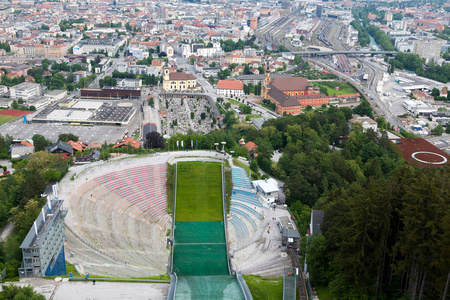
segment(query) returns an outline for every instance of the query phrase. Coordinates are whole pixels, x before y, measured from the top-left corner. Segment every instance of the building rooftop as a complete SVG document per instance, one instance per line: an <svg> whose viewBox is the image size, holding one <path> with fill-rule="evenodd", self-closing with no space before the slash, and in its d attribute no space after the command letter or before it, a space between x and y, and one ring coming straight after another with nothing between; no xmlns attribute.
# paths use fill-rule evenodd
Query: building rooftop
<svg viewBox="0 0 450 300"><path fill-rule="evenodd" d="M445 165L449 164L450 156L446 153L424 139L422 138L404 138L400 139L391 140L394 144L398 146L401 153L405 161L409 164L420 168L431 167L442 167Z"/></svg>
<svg viewBox="0 0 450 300"><path fill-rule="evenodd" d="M219 82L217 84L217 89L226 89L239 90L243 90L243 82L238 80L219 80Z"/></svg>

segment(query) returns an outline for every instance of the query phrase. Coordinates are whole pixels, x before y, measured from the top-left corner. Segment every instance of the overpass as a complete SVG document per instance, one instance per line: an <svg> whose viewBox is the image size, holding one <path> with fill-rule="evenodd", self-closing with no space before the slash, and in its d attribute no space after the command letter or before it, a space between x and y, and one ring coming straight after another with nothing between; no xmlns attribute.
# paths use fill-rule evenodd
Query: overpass
<svg viewBox="0 0 450 300"><path fill-rule="evenodd" d="M329 56L338 54L342 54L350 56L364 56L380 54L385 54L391 56L395 56L397 52L395 51L303 51L299 52L290 52L294 55L305 56L310 56L314 57L319 56Z"/></svg>

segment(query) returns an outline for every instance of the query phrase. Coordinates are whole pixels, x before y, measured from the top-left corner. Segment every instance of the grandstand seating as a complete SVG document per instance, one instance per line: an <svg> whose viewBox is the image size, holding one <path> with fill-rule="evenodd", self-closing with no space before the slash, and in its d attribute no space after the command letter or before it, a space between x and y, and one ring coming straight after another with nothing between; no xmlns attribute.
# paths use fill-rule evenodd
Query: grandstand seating
<svg viewBox="0 0 450 300"><path fill-rule="evenodd" d="M241 217L250 223L254 232L257 228L257 225L255 221L250 215L238 208L233 206L230 208L230 212L235 214L239 217Z"/></svg>
<svg viewBox="0 0 450 300"><path fill-rule="evenodd" d="M249 189L253 189L253 186L244 169L240 168L232 168L232 175L233 187L237 187Z"/></svg>
<svg viewBox="0 0 450 300"><path fill-rule="evenodd" d="M231 207L230 211L232 215L231 222L235 229L238 242L241 242L251 236L257 229L259 224L263 218L262 214L260 212L263 207L263 205L257 196L253 186L244 169L240 168L232 168L232 176L233 186L231 198Z"/></svg>
<svg viewBox="0 0 450 300"><path fill-rule="evenodd" d="M167 213L166 191L165 187L166 181L166 167L163 163L158 165L148 165L110 173L104 175L91 180L86 183L75 192L79 200L84 195L90 195L93 202L102 201L106 210L117 210L126 213L135 218L141 216L147 220L155 223ZM170 218L163 218L163 226L170 222Z"/></svg>
<svg viewBox="0 0 450 300"><path fill-rule="evenodd" d="M232 217L231 219L231 223L235 229L238 241L240 241L249 238L250 236L248 229L246 225L240 218Z"/></svg>

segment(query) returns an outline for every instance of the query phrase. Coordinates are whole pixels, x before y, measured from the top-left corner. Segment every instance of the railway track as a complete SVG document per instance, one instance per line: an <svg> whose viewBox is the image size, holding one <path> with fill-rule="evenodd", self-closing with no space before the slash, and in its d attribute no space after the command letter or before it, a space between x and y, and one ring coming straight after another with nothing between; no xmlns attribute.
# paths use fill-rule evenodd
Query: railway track
<svg viewBox="0 0 450 300"><path fill-rule="evenodd" d="M297 277L297 288L300 300L307 300L309 299L307 290L305 280L299 259L294 249L290 248L288 252L292 262L293 266L299 270L299 273Z"/></svg>

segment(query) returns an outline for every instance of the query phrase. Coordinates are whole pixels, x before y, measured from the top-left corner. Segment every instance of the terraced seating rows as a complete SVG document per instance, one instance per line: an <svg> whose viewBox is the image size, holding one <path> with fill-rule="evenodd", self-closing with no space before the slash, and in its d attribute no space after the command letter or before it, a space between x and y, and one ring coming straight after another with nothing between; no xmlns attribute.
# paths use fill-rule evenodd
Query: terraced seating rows
<svg viewBox="0 0 450 300"><path fill-rule="evenodd" d="M232 171L232 175L233 187L239 187L249 189L253 189L253 186L244 169L240 168L233 168Z"/></svg>
<svg viewBox="0 0 450 300"><path fill-rule="evenodd" d="M254 219L248 214L237 207L233 207L233 205L230 209L230 212L236 214L240 217L241 217L246 220L251 224L253 231L256 231L257 227L257 225Z"/></svg>
<svg viewBox="0 0 450 300"><path fill-rule="evenodd" d="M236 217L232 217L231 219L231 223L235 229L238 241L240 241L246 239L250 237L250 234L248 230L247 226L241 219Z"/></svg>
<svg viewBox="0 0 450 300"><path fill-rule="evenodd" d="M258 212L253 208L249 206L244 204L237 201L233 201L232 199L231 204L245 210L246 210L259 220L262 220L262 214Z"/></svg>

